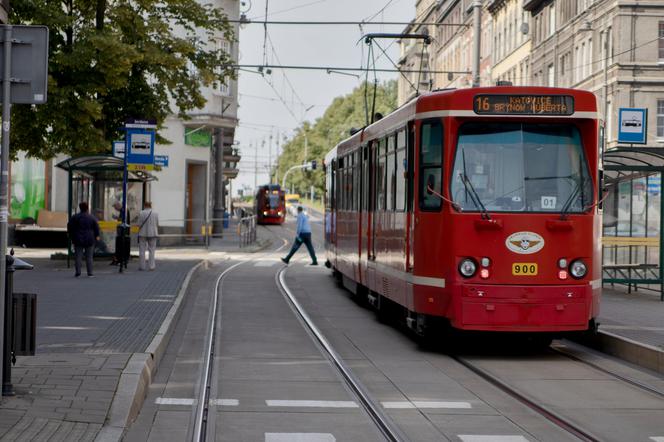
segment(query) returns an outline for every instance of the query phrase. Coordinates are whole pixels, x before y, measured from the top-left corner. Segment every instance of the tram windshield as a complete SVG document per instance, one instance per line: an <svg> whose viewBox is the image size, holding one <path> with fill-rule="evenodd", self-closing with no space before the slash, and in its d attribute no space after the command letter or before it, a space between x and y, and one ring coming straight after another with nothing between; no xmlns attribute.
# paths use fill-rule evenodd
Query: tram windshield
<svg viewBox="0 0 664 442"><path fill-rule="evenodd" d="M280 198L278 194L271 194L268 196L267 203L269 204L267 204L270 209L278 209L280 204Z"/></svg>
<svg viewBox="0 0 664 442"><path fill-rule="evenodd" d="M510 212L518 211L529 212L548 212L581 213L593 202L592 183L589 175L578 129L573 125L514 123L483 123L466 123L460 128L451 184L452 199L466 211Z"/></svg>

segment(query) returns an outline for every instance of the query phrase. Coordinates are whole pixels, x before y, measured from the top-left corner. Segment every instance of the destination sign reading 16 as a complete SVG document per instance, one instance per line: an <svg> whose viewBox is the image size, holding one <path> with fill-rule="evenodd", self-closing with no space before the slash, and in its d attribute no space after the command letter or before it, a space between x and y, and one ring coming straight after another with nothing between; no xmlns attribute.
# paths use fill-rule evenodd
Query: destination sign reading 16
<svg viewBox="0 0 664 442"><path fill-rule="evenodd" d="M572 96L556 95L477 95L474 100L474 111L478 114L521 115L572 115L574 112L574 100Z"/></svg>

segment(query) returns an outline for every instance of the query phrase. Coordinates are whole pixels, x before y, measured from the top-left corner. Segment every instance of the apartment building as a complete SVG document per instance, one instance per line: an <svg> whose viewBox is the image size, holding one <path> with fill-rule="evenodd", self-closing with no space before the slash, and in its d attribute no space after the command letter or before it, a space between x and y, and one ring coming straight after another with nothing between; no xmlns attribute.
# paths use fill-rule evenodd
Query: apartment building
<svg viewBox="0 0 664 442"><path fill-rule="evenodd" d="M648 109L648 145L664 147L664 39L664 2L652 1L639 2L618 0L526 0L523 7L531 16L531 38L532 42L531 57L532 84L539 85L581 88L592 91L598 96L601 112L606 122L607 148L617 146L618 112L620 108L633 107Z"/></svg>
<svg viewBox="0 0 664 442"><path fill-rule="evenodd" d="M168 156L168 166L155 173L159 179L151 184L151 198L160 214L160 221L165 232L177 234L200 234L202 226L210 219L221 218L229 206L228 189L231 180L238 176L237 164L240 159L240 153L234 145L234 136L237 123L238 91L236 80L229 79L226 83L215 83L202 89L206 102L205 107L188 112L186 120L173 114L166 120L163 136L173 144L155 145L155 155ZM225 41L223 33L219 31L206 43L228 51L234 60L238 59L238 42ZM231 20L239 20L240 0L215 0L215 4L223 9ZM235 35L239 34L239 24L233 23Z"/></svg>
<svg viewBox="0 0 664 442"><path fill-rule="evenodd" d="M432 36L432 43L423 49L421 40L402 40L399 64L403 70L414 71L421 70L434 72L404 74L399 80L399 104L404 103L416 95L416 91L423 92L434 89L468 87L472 84L472 61L473 27L472 0L421 0L416 3L416 19L405 29L403 33L417 33ZM483 8L481 31L480 84L487 85L491 80L491 35L492 21L485 2Z"/></svg>
<svg viewBox="0 0 664 442"><path fill-rule="evenodd" d="M492 34L488 38L492 39L489 43L492 48L491 84L497 81L508 81L515 85L526 85L530 83L530 55L531 49L530 26L530 14L523 9L524 0L492 0L487 3L487 9L491 17L492 25Z"/></svg>

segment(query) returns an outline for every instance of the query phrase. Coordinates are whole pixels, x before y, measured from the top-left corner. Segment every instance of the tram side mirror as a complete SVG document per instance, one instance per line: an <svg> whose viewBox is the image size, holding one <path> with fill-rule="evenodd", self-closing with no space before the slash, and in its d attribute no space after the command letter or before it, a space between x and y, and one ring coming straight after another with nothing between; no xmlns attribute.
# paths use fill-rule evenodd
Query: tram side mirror
<svg viewBox="0 0 664 442"><path fill-rule="evenodd" d="M426 187L427 194L431 194L433 193L432 191L434 188L435 182L435 178L433 174L429 174L427 178L427 189Z"/></svg>

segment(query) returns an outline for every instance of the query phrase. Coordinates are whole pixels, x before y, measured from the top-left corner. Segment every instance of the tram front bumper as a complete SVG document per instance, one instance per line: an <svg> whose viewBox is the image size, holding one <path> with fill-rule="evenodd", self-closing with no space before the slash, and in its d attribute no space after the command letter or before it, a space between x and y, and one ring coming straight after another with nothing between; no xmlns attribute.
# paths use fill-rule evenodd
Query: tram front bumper
<svg viewBox="0 0 664 442"><path fill-rule="evenodd" d="M461 285L461 296L456 297L452 326L459 329L472 330L529 332L580 331L587 329L590 319L592 288L586 285L564 286L502 286L480 285Z"/></svg>

